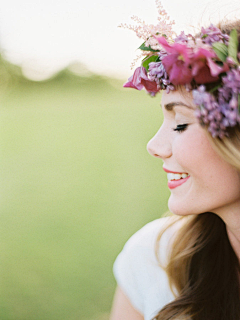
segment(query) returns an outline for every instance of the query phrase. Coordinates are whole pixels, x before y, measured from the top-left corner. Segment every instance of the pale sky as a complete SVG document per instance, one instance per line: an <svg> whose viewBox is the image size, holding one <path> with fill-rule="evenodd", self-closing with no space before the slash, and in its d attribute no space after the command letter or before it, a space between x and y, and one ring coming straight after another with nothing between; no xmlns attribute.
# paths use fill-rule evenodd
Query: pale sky
<svg viewBox="0 0 240 320"><path fill-rule="evenodd" d="M130 65L137 54L136 50L142 43L132 31L118 28L119 23L132 23L130 16L137 15L148 23L156 24L157 12L154 0L123 0L119 1L111 0L92 1L82 0L1 0L0 13L0 44L5 56L12 61L22 66L25 73L34 78L34 75L30 75L30 70L35 70L40 78L52 73L74 61L78 61L84 63L88 69L96 73L125 78L131 75ZM215 22L228 14L240 17L240 6L239 1L231 1L231 5L228 4L229 0L162 0L162 5L176 23L175 28L177 32L191 26L197 27L205 21L205 26L210 22Z"/></svg>

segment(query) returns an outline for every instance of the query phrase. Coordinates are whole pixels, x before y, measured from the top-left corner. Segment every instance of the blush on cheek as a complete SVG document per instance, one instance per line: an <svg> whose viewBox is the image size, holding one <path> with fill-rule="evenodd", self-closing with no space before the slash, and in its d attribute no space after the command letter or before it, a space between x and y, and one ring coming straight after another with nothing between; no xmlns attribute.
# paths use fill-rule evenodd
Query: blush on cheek
<svg viewBox="0 0 240 320"><path fill-rule="evenodd" d="M207 165L211 162L215 162L215 156L220 157L217 153L213 148L206 134L205 130L198 124L195 125L189 126L189 129L185 132L181 134L173 147L173 153L178 163L181 164L182 168L186 169L186 172L191 173L192 170L195 173L202 171L206 174L205 170ZM196 125L199 128L196 131Z"/></svg>

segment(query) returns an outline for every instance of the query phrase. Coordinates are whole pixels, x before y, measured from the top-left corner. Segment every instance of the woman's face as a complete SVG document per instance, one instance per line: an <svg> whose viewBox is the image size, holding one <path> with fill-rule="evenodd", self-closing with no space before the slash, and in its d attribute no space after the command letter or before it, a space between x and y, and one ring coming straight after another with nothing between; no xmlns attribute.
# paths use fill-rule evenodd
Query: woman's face
<svg viewBox="0 0 240 320"><path fill-rule="evenodd" d="M194 114L195 105L193 103L191 93L175 91L168 94L163 93L162 98L162 106L164 117L163 123L156 135L150 140L147 147L150 154L163 160L163 169L168 172L168 183L171 193L168 203L170 211L178 215L197 214L209 211L213 212L221 216L227 211L232 211L239 210L240 206L240 176L237 170L220 157L213 148L204 129L199 124Z"/></svg>

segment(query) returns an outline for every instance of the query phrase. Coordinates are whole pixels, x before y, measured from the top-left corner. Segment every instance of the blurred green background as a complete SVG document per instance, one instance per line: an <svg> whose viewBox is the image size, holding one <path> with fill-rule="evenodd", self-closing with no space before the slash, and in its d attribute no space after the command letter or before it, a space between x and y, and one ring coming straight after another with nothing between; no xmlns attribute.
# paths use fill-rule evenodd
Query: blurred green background
<svg viewBox="0 0 240 320"><path fill-rule="evenodd" d="M33 82L22 77L20 69L1 59L0 64L1 77L0 81L1 179L1 209L0 236L1 251L0 320L108 320L110 309L116 284L112 272L113 262L128 238L146 223L161 216L167 209L168 191L161 161L150 156L146 150L146 144L158 129L161 123L160 97L150 98L144 93L122 88L123 81L94 75L78 76L66 69L60 72L53 78L43 82Z"/></svg>

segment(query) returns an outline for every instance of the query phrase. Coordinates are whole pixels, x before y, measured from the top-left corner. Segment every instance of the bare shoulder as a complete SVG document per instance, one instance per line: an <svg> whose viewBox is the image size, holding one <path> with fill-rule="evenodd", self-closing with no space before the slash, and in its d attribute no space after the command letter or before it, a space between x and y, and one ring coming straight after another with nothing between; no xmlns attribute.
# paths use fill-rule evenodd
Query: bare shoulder
<svg viewBox="0 0 240 320"><path fill-rule="evenodd" d="M110 318L110 320L144 320L144 318L132 305L129 300L120 287L117 287L115 294L111 313Z"/></svg>

